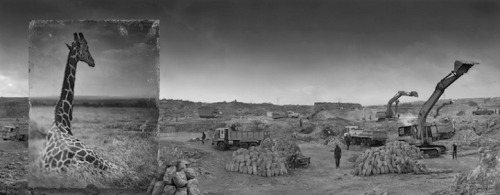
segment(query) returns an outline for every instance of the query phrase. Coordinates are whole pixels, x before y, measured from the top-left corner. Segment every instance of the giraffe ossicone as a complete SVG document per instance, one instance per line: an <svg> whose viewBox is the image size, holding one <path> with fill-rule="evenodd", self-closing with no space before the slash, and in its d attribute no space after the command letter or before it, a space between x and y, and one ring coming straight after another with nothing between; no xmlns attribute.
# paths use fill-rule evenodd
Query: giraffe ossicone
<svg viewBox="0 0 500 195"><path fill-rule="evenodd" d="M60 97L55 108L55 113L54 120L51 127L46 136L46 144L43 155L43 166L47 169L53 171L65 172L69 167L74 166L80 167L87 166L93 167L102 170L115 170L120 167L100 157L96 152L91 149L87 148L85 144L73 136L71 127L73 104L75 79L77 63L80 61L87 63L91 68L95 66L94 60L91 55L86 41L82 33L79 33L74 33L74 40L71 45L67 44L69 51L63 79L63 83Z"/></svg>

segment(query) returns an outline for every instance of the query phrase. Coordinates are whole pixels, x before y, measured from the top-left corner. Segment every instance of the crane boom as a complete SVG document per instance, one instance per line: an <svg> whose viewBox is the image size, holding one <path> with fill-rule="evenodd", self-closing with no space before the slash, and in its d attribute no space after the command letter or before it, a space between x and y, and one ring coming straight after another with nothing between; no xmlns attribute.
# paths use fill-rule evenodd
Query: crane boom
<svg viewBox="0 0 500 195"><path fill-rule="evenodd" d="M432 141L432 137L428 136L428 131L424 130L426 123L426 119L430 111L435 104L444 92L447 87L449 86L469 70L473 66L480 63L474 62L469 62L457 60L454 64L454 70L440 81L436 86L434 92L424 104L421 109L418 116L418 130L422 140L422 145L428 145Z"/></svg>

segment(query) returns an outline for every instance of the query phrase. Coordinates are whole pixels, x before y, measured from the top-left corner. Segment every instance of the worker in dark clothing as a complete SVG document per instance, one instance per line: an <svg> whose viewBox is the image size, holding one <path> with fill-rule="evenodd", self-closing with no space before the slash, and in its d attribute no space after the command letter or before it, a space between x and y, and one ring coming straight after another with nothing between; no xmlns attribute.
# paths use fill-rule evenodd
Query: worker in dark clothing
<svg viewBox="0 0 500 195"><path fill-rule="evenodd" d="M300 120L299 124L300 122L300 127L302 127L303 121L301 118Z"/></svg>
<svg viewBox="0 0 500 195"><path fill-rule="evenodd" d="M453 150L452 157L453 159L457 159L457 146L455 142L453 145Z"/></svg>
<svg viewBox="0 0 500 195"><path fill-rule="evenodd" d="M202 144L204 144L204 139L205 141L206 136L205 132L202 132Z"/></svg>
<svg viewBox="0 0 500 195"><path fill-rule="evenodd" d="M347 145L347 150L349 150L349 149L351 138L350 134L349 134L345 137L346 147Z"/></svg>
<svg viewBox="0 0 500 195"><path fill-rule="evenodd" d="M339 146L338 145L337 143L334 150L334 155L336 167L337 168L339 167L341 155L341 150Z"/></svg>

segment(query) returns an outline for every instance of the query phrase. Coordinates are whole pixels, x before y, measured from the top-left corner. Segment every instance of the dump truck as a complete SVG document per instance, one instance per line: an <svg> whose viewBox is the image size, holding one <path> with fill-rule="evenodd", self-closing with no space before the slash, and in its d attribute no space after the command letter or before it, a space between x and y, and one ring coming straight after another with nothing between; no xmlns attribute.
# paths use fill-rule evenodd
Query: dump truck
<svg viewBox="0 0 500 195"><path fill-rule="evenodd" d="M283 112L272 112L271 117L272 115L273 120L274 119L289 118L288 117L287 113Z"/></svg>
<svg viewBox="0 0 500 195"><path fill-rule="evenodd" d="M438 140L439 136L436 128L433 128L433 125L429 125L426 121L429 113L444 92L446 88L450 86L454 82L464 74L467 73L470 68L479 63L475 62L472 62L456 60L454 64L454 69L446 76L438 82L436 86L434 91L429 98L423 105L418 115L418 123L413 125L400 127L398 129L398 133L399 135L398 140L405 141L411 145L415 145L417 147L423 152L431 157L438 157L442 154L446 153L447 148L443 145L433 144L433 141Z"/></svg>
<svg viewBox="0 0 500 195"><path fill-rule="evenodd" d="M492 110L485 109L479 108L471 113L474 115L490 115L494 113L494 111Z"/></svg>
<svg viewBox="0 0 500 195"><path fill-rule="evenodd" d="M384 145L386 141L388 138L387 132L382 130L368 130L360 128L357 126L345 126L344 131L344 139L346 135L350 135L351 137L351 144L354 145L368 146L377 145Z"/></svg>
<svg viewBox="0 0 500 195"><path fill-rule="evenodd" d="M363 130L359 131L360 129L355 130L360 132L356 134L351 134L351 145L371 146L374 145L385 145L387 138L388 140L388 136L386 131L376 130Z"/></svg>
<svg viewBox="0 0 500 195"><path fill-rule="evenodd" d="M252 146L256 146L260 145L262 141L266 138L270 137L270 131L242 131L234 130L230 128L217 128L214 132L212 141L212 145L215 145L218 150L225 150L234 146L241 148L245 148L247 149Z"/></svg>
<svg viewBox="0 0 500 195"><path fill-rule="evenodd" d="M28 139L28 129L22 128L22 129L17 126L5 126L3 127L2 128L2 136L3 140L20 141L27 141Z"/></svg>
<svg viewBox="0 0 500 195"><path fill-rule="evenodd" d="M220 116L221 114L221 112L216 108L208 106L204 106L199 108L198 113L200 118L216 118Z"/></svg>

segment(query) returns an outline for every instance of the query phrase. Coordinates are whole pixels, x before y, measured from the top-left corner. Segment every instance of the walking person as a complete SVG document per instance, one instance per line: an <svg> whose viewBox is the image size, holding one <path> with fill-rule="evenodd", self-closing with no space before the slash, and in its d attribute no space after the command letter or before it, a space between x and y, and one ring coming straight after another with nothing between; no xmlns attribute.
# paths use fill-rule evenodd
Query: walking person
<svg viewBox="0 0 500 195"><path fill-rule="evenodd" d="M456 143L453 143L453 150L452 157L453 159L457 159L457 147Z"/></svg>
<svg viewBox="0 0 500 195"><path fill-rule="evenodd" d="M351 138L350 134L346 134L348 135L345 137L346 147L347 145L347 150L349 150L349 149Z"/></svg>
<svg viewBox="0 0 500 195"><path fill-rule="evenodd" d="M205 141L206 136L205 132L202 132L202 144L204 144L204 139Z"/></svg>
<svg viewBox="0 0 500 195"><path fill-rule="evenodd" d="M338 145L337 143L334 150L334 156L335 160L336 168L338 168L340 164L341 152L341 150L339 146Z"/></svg>

